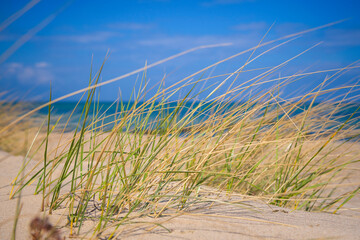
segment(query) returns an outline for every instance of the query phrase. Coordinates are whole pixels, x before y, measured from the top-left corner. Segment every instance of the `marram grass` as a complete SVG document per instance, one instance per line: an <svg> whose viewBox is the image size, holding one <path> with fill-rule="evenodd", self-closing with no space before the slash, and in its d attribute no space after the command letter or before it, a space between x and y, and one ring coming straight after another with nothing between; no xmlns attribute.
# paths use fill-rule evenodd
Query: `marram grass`
<svg viewBox="0 0 360 240"><path fill-rule="evenodd" d="M91 232L94 237L103 234L116 237L120 226L139 222L142 216L160 217L164 214L174 214L191 209L196 203L218 201L200 193L203 186L210 186L214 192L249 195L264 199L270 204L309 211L330 211L335 212L359 192L360 187L354 183L346 192L338 190L346 176L343 172L359 161L358 156L348 158L346 150L339 150L358 143L360 132L356 124L359 110L348 103L358 95L359 86L355 84L331 89L328 84L349 67L337 71L311 90L291 99L283 99L280 93L290 82L303 78L304 74L270 80L277 83L269 88L261 88L262 84L270 81L267 77L283 65L281 64L267 70L245 84L234 86L222 94L218 94L221 85L244 70L245 65L236 72L223 76L224 82L217 85L206 86L197 91L197 86L206 83L207 79L203 77L193 80L186 79L180 84L166 88L160 83L156 94L147 98L147 78L145 70L138 89L133 90L131 104L120 101L115 103L117 110L113 115L100 114L98 97L96 99L96 86L100 78L101 70L94 76L90 76L88 91L83 96L85 103L76 129L72 132L70 140L59 143L56 148L49 150L47 145L53 134L57 139L65 133L48 124L46 138L41 142L45 147L45 155L38 167L13 181L24 185L14 185L13 196L32 183L36 183L36 194L43 194L43 207L48 214L65 207L71 234L81 234L85 222L89 220L96 222ZM339 116L339 111L351 107L351 114ZM318 99L333 93L337 98L322 100L319 104ZM171 101L179 92L186 92L179 100ZM199 94L208 93L207 97L197 101ZM335 94L342 89L342 95ZM49 107L48 123L51 116Z"/></svg>

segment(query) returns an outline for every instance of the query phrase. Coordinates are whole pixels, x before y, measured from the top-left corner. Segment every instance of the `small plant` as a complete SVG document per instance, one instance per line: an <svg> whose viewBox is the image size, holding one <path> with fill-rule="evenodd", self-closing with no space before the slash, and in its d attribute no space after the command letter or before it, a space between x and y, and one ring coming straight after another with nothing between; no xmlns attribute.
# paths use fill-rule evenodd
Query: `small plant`
<svg viewBox="0 0 360 240"><path fill-rule="evenodd" d="M39 217L35 217L31 222L30 225L30 229L31 239L34 240L62 240L66 238L62 238L58 230L51 224L47 218L43 219Z"/></svg>

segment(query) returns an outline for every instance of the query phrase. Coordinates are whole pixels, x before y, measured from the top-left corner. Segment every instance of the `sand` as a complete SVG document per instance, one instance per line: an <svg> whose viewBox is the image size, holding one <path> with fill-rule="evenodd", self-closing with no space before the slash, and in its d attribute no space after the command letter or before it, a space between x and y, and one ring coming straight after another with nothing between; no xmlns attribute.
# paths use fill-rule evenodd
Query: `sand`
<svg viewBox="0 0 360 240"><path fill-rule="evenodd" d="M358 196L349 203L348 210L342 211L338 214L320 213L297 211L268 205L258 200L244 200L240 206L220 204L205 204L187 213L177 216L167 216L154 219L142 219L146 221L161 223L165 228L150 224L128 225L122 228L119 239L235 239L360 239L360 216L359 212L360 202ZM16 157L0 150L0 202L1 213L0 220L0 239L10 239L13 226L17 198L9 200L10 184L21 166L23 157ZM34 196L31 188L26 188L22 194L22 208L15 239L31 239L29 233L29 222L36 216L41 216L41 196ZM63 235L68 240L68 228L59 229ZM50 220L54 225L59 217L59 213L51 217ZM31 161L32 166L37 161Z"/></svg>

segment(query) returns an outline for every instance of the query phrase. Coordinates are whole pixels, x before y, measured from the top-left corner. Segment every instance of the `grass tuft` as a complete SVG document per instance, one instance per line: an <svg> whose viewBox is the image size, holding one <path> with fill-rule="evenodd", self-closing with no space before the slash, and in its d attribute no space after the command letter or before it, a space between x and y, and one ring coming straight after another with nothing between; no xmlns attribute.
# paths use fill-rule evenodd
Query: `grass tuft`
<svg viewBox="0 0 360 240"><path fill-rule="evenodd" d="M337 70L312 89L285 99L281 93L291 83L316 74L297 74L283 78L271 78L275 72L302 53L272 68L264 68L262 73L246 82L234 84L247 65L250 59L234 73L212 77L224 80L214 85L207 83L208 79L202 76L195 80L186 78L169 87L160 82L156 93L149 97L146 67L137 89L134 88L129 102L117 101L115 113L109 114L101 111L101 104L96 96L103 65L95 76L90 74L89 85L83 96L84 104L78 104L75 108L83 106L75 129L67 135L69 140L59 142L54 149L48 149L48 140L62 138L72 115L65 124L65 128L57 130L57 125L50 126L50 102L46 137L41 144L46 146L42 165L16 180L24 185L14 186L13 196L36 180L36 194L42 193L44 209L50 213L65 208L71 234L81 236L85 221L94 221L92 236L107 234L112 238L119 234L120 226L141 222L144 217L155 218L190 210L199 203L221 201L206 194L203 189L210 186L213 191L255 196L275 205L310 211L331 211L335 212L360 191L356 183L345 189L341 183L347 179L347 171L360 159L349 155L349 151L359 142L359 107L354 101L358 95L358 84L331 88L331 84L341 73L354 67L352 66ZM223 92L221 86L233 79L232 87ZM177 100L172 100L179 92L185 93ZM154 221L145 223L163 227ZM267 88L269 82L276 83Z"/></svg>

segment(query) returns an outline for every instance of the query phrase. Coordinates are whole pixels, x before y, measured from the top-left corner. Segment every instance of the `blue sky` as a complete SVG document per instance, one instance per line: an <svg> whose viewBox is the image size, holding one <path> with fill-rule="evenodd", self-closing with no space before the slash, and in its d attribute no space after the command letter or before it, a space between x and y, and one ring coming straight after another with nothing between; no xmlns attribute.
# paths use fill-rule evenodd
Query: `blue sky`
<svg viewBox="0 0 360 240"><path fill-rule="evenodd" d="M89 76L91 59L94 55L94 69L98 69L108 50L110 54L103 72L103 81L116 77L144 66L145 62L149 64L185 50L202 45L226 43L231 43L231 46L199 50L161 65L148 71L151 86L159 82L166 72L167 76L165 84L170 85L206 66L227 57L257 45L272 24L274 24L264 41L269 41L286 35L347 18L345 22L307 34L258 59L248 66L248 69L275 66L322 41L320 45L298 58L276 73L284 76L298 72L343 67L357 60L360 55L360 1L354 0L332 1L312 0L277 1L257 0L177 0L149 0L109 1L81 0L67 1L33 0L34 6L23 15L0 32L0 53L4 60L0 64L0 83L2 89L31 98L46 99L51 81L55 97L86 87ZM136 77L135 75L101 88L101 99L111 101L118 97L120 90L125 101L129 99ZM0 12L0 24L31 1L2 1ZM4 55L22 36L42 22L47 20L49 16L54 18L15 51L4 59ZM234 71L246 61L249 55L244 55L217 67L212 73L219 74ZM353 70L338 81L356 81L359 71ZM308 81L317 81L325 76L318 76ZM257 55L274 44L266 48L257 50ZM251 76L244 74L240 82ZM289 91L297 89L298 85L294 85Z"/></svg>

